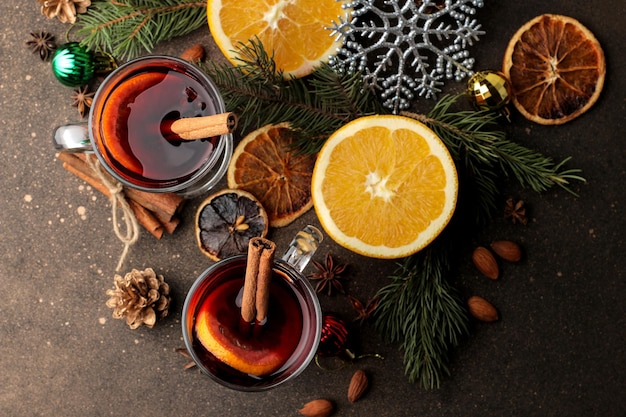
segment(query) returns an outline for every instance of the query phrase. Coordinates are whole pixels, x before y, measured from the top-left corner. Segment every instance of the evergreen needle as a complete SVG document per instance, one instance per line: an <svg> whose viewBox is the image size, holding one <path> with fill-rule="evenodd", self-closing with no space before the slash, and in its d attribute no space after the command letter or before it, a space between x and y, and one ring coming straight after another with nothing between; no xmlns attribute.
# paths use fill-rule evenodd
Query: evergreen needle
<svg viewBox="0 0 626 417"><path fill-rule="evenodd" d="M410 381L417 382L422 388L439 388L442 377L449 374L448 364L450 351L456 347L468 332L468 318L459 296L449 281L450 266L448 249L435 242L426 249L404 260L398 267L395 274L390 277L391 282L378 291L379 302L375 315L375 326L380 333L390 341L399 344L404 353L405 371Z"/></svg>
<svg viewBox="0 0 626 417"><path fill-rule="evenodd" d="M110 1L93 1L85 14L79 14L76 23L72 26L77 28L76 33L81 39L81 43L88 48L96 50L102 50L121 60L137 57L144 51L151 52L157 43L169 40L186 34L206 24L206 1L174 0L112 0Z"/></svg>
<svg viewBox="0 0 626 417"><path fill-rule="evenodd" d="M290 122L292 129L299 131L299 139L294 146L299 152L312 154L317 153L330 134L346 123L358 117L384 112L382 106L375 97L373 91L363 88L361 74L348 74L340 75L327 65L323 65L309 76L302 78L285 78L281 72L277 71L271 55L264 48L259 39L252 39L249 44L241 44L238 49L239 65L209 63L202 67L215 82L223 96L228 110L236 112L239 116L240 131L244 132L271 123Z"/></svg>

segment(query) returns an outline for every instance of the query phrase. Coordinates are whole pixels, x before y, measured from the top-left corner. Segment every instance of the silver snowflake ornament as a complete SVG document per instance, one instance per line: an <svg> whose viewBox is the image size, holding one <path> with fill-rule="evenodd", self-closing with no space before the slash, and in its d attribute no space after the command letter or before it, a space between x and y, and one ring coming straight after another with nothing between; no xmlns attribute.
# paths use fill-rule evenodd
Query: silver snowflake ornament
<svg viewBox="0 0 626 417"><path fill-rule="evenodd" d="M468 49L482 35L481 26L473 17L477 9L483 6L483 0L358 0L345 3L344 7L353 8L350 20L340 18L329 29L336 38L343 40L343 45L328 62L337 72L362 72L366 85L379 90L385 107L392 109L394 113L407 108L417 95L435 99L446 79L460 80L473 74L474 59L470 57Z"/></svg>

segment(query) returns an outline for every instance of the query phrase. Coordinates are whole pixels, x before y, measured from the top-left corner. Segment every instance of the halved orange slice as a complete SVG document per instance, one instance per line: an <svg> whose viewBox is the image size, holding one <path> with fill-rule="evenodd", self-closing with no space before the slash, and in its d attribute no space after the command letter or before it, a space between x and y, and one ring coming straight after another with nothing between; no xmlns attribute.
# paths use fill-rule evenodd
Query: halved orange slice
<svg viewBox="0 0 626 417"><path fill-rule="evenodd" d="M445 227L453 214L457 200L458 182L454 163L446 147L431 129L414 119L393 115L364 116L347 124L332 134L319 153L312 179L312 193L315 209L322 226L331 238L344 247L362 255L379 258L399 258L415 253L430 243Z"/></svg>
<svg viewBox="0 0 626 417"><path fill-rule="evenodd" d="M247 44L251 41L258 38L267 52L272 55L278 70L282 70L285 76L301 77L307 75L328 58L341 46L341 42L326 29L340 16L349 21L350 10L343 7L344 2L336 0L276 0L254 1L224 0L208 0L207 13L209 28L216 43L223 53L236 66L240 44Z"/></svg>
<svg viewBox="0 0 626 417"><path fill-rule="evenodd" d="M578 21L570 17L559 15L544 14L533 19L522 26L511 39L506 50L503 63L503 71L511 83L512 100L518 111L528 119L537 123L547 125L556 125L565 123L583 114L597 101L604 83L606 68L603 50L594 35Z"/></svg>

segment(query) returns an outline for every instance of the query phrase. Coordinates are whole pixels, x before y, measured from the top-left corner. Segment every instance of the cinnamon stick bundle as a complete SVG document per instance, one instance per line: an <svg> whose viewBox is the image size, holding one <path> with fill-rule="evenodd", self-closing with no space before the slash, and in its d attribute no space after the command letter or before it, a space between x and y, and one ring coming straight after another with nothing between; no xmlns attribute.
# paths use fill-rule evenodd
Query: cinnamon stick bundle
<svg viewBox="0 0 626 417"><path fill-rule="evenodd" d="M258 237L250 239L249 245L242 301L241 316L244 322L250 324L256 321L257 324L264 324L267 317L269 298L269 288L272 276L274 259L275 246L274 242L264 238Z"/></svg>
<svg viewBox="0 0 626 417"><path fill-rule="evenodd" d="M182 208L185 198L173 193L149 193L125 187L123 190L124 196L140 225L158 239L161 239L164 232L173 233L180 221L178 214ZM63 168L87 183L104 195L110 198L112 194L87 163L86 159L95 157L86 154L61 152L56 156L63 164Z"/></svg>

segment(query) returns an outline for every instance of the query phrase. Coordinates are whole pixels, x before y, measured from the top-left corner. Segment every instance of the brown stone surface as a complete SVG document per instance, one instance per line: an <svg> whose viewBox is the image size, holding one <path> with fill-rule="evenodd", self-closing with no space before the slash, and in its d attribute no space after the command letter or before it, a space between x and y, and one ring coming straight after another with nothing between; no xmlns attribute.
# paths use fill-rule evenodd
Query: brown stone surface
<svg viewBox="0 0 626 417"><path fill-rule="evenodd" d="M579 198L557 188L541 195L523 189L510 192L527 202L530 221L526 227L498 220L471 243L487 245L494 239L513 239L524 246L525 256L519 264L503 264L499 281L487 280L472 268L469 251L461 261L457 283L464 295L481 294L496 306L502 318L495 323L473 325L471 337L451 356L451 377L444 380L440 389L428 391L406 381L399 346L384 343L369 325L362 328L362 353L380 353L385 359L362 359L357 366L367 370L371 383L366 397L351 405L345 395L355 365L329 373L312 365L294 381L267 393L245 394L222 388L195 370L183 370L186 359L173 350L184 346L181 334L181 311L185 296L195 279L211 262L196 248L192 219L201 198L188 201L178 230L159 241L144 231L130 251L124 270L152 268L172 285L171 315L151 329L130 330L123 321L113 319L104 294L113 284L114 270L123 247L112 232L110 206L104 197L65 171L55 157L51 136L55 126L80 119L70 100L71 89L56 82L50 68L24 46L30 31L48 30L62 43L68 27L39 14L40 3L32 1L3 1L0 6L0 231L0 278L3 300L0 306L0 416L291 416L308 401L324 397L335 401L338 416L600 416L626 416L625 285L626 155L624 141L626 59L623 50L624 10L622 1L489 1L476 15L486 33L471 51L478 69L498 68L508 40L518 27L538 14L549 12L574 16L595 33L606 53L608 70L603 93L591 111L564 126L540 126L527 121L514 111L510 137L560 160L573 156L568 166L581 168L588 183L573 186ZM371 298L395 267L394 262L371 260L343 251L327 239L316 256L319 261L330 250L340 263L351 263L349 293L363 300ZM154 52L176 55L195 43L206 45L209 58L218 56L206 28L158 47ZM270 232L278 247L283 249L298 228L317 221L313 210L287 228ZM323 308L352 318L354 314L346 297L319 295ZM446 85L449 92L463 91L464 83ZM433 102L421 100L417 107L427 112Z"/></svg>

